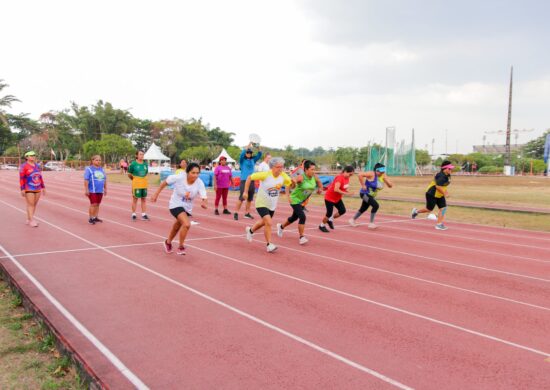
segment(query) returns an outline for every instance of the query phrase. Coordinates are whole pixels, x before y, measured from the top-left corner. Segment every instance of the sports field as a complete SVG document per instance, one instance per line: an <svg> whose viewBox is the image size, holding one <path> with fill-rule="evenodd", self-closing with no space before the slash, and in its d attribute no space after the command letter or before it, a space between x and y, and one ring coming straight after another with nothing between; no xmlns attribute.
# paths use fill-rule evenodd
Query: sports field
<svg viewBox="0 0 550 390"><path fill-rule="evenodd" d="M16 185L17 174L0 172L1 264L48 320L100 385L111 388L301 388L308 389L331 388L362 389L398 388L457 389L550 389L550 238L548 232L508 229L456 222L450 209L447 232L435 231L431 221L384 214L387 203L383 201L378 230L369 231L364 224L350 228L345 215L328 235L316 229L325 210L311 203L306 224L307 245L299 245L294 225L287 229L283 238L274 237L278 252L267 253L260 233L251 244L245 240L244 229L251 221L213 214L213 210L194 209L196 223L189 232L187 256L163 253L162 242L173 220L167 209L168 190L149 208L150 222L129 220L129 185L112 183L101 207L102 224L87 225L87 200L83 194L81 172L45 172L48 194L40 202L37 215L40 226L34 229L25 225L24 205ZM421 199L427 179L414 179L417 184L396 177L395 195L408 184ZM291 214L283 198L274 218L278 223ZM457 178L449 189L459 192L460 182Z"/></svg>

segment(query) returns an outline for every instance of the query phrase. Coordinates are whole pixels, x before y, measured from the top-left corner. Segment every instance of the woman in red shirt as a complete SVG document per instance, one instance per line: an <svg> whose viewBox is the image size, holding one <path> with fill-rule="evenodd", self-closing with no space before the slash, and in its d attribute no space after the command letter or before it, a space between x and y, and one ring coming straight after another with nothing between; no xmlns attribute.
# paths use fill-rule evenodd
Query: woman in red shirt
<svg viewBox="0 0 550 390"><path fill-rule="evenodd" d="M343 195L351 196L355 194L348 191L349 183L349 178L354 174L354 170L353 166L346 166L343 170L341 174L337 175L333 182L329 186L325 194L325 198L326 214L318 228L323 232L329 233L329 231L326 227L326 223L331 229L335 228L333 223L334 219L339 217L345 214L346 210L345 206L342 200ZM337 213L333 215L333 209L337 208Z"/></svg>
<svg viewBox="0 0 550 390"><path fill-rule="evenodd" d="M36 163L36 153L33 151L29 151L24 155L26 162L20 166L20 184L21 196L26 199L27 211L27 221L26 223L32 227L37 227L38 223L33 218L41 193L46 194L44 183L39 166Z"/></svg>

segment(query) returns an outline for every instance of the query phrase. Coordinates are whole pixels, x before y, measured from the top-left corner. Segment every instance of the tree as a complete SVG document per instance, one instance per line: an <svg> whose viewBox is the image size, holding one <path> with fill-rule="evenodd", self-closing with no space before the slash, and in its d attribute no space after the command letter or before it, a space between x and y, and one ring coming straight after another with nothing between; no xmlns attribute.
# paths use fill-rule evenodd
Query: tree
<svg viewBox="0 0 550 390"><path fill-rule="evenodd" d="M188 161L192 161L196 162L200 164L203 163L207 163L211 161L211 160L215 158L213 149L207 146L197 146L188 148L179 154L180 159L185 159Z"/></svg>
<svg viewBox="0 0 550 390"><path fill-rule="evenodd" d="M421 167L423 167L431 163L431 157L428 152L429 151L416 149L415 152L416 163Z"/></svg>
<svg viewBox="0 0 550 390"><path fill-rule="evenodd" d="M144 120L136 119L136 125L132 132L129 134L129 138L138 150L146 150L150 146L153 141L152 130L153 126L153 122L149 120Z"/></svg>
<svg viewBox="0 0 550 390"><path fill-rule="evenodd" d="M209 144L210 143L213 145L218 145L226 148L232 144L234 140L233 137L236 134L231 132L226 132L222 130L218 127L212 129L207 132Z"/></svg>
<svg viewBox="0 0 550 390"><path fill-rule="evenodd" d="M356 164L358 155L358 149L351 147L338 147L335 152L335 156L337 161L342 167L348 165L353 165L355 168Z"/></svg>
<svg viewBox="0 0 550 390"><path fill-rule="evenodd" d="M523 150L524 155L536 159L543 159L544 152L544 148L547 135L550 134L550 129L547 129L544 134L537 138L531 141L524 145Z"/></svg>
<svg viewBox="0 0 550 390"><path fill-rule="evenodd" d="M68 159L70 155L78 153L80 148L81 142L79 134L76 134L67 119L66 115L65 115L50 111L50 112L42 114L39 119L42 131L46 136L47 145L50 149L50 153L54 151L54 159L58 159L63 161Z"/></svg>
<svg viewBox="0 0 550 390"><path fill-rule="evenodd" d="M116 162L122 157L126 156L133 153L135 149L131 142L127 139L121 136L114 134L106 134L102 136L101 140L92 140L87 142L83 145L84 153L87 158L90 158L94 155L98 154L104 157L103 158L104 162Z"/></svg>

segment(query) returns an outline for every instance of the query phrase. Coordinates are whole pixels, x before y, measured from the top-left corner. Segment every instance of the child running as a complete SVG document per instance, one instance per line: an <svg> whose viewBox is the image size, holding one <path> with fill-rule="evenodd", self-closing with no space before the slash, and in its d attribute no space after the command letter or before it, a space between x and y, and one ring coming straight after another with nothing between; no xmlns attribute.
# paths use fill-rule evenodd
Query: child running
<svg viewBox="0 0 550 390"><path fill-rule="evenodd" d="M90 202L89 211L89 224L100 223L104 221L98 217L99 207L103 197L107 195L107 184L105 172L101 165L101 157L98 155L94 155L91 159L91 165L86 168L84 174L84 182L85 196L89 198Z"/></svg>
<svg viewBox="0 0 550 390"><path fill-rule="evenodd" d="M147 179L148 169L148 164L144 160L144 153L141 149L136 152L136 160L132 161L128 169L128 176L132 181L132 214L131 219L136 222L137 218L136 213L138 199L141 199L141 212L142 210L141 220L148 221L150 220L146 212L146 203L148 183Z"/></svg>
<svg viewBox="0 0 550 390"><path fill-rule="evenodd" d="M374 220L379 207L379 205L375 198L379 192L384 188L384 184L391 188L393 187L393 184L386 174L386 167L380 163L376 163L373 171L361 172L358 174L358 178L361 184L360 196L362 200L360 208L353 217L349 221L350 226L356 226L356 220L371 206L370 222L367 227L370 229L376 229L377 225L374 224Z"/></svg>
<svg viewBox="0 0 550 390"><path fill-rule="evenodd" d="M32 227L38 227L38 222L34 221L34 216L38 202L42 193L46 196L46 190L40 168L36 162L36 154L34 151L30 151L24 154L26 162L22 164L19 171L21 196L25 198L26 202L27 216L26 224Z"/></svg>
<svg viewBox="0 0 550 390"><path fill-rule="evenodd" d="M327 189L325 196L326 215L319 226L320 230L325 233L329 233L329 231L326 227L326 223L332 229L334 229L333 221L346 213L346 209L342 199L343 195L351 196L355 194L348 191L350 177L354 174L354 166L346 166L342 171L342 173L337 176ZM333 209L337 208L337 213L333 215Z"/></svg>
<svg viewBox="0 0 550 390"><path fill-rule="evenodd" d="M430 212L434 209L437 204L439 210L437 218L437 224L435 225L435 229L440 230L445 230L449 229L444 224L444 220L447 208L446 201L446 197L449 197L447 188L451 183L450 179L452 170L455 168L450 161L446 160L441 163L441 171L435 175L426 192L426 207L419 210L413 207L411 214L412 219L416 218L418 214Z"/></svg>
<svg viewBox="0 0 550 390"><path fill-rule="evenodd" d="M292 186L286 186L285 191L294 213L282 224L277 224L277 235L282 238L284 229L298 219L299 244L302 245L308 242L308 239L304 236L306 217L304 211L305 207L304 206L314 191L317 190L318 195L322 193L322 184L315 174L315 162L306 159L301 165L303 168L303 173L297 176L293 181L294 188L289 197L290 187Z"/></svg>
<svg viewBox="0 0 550 390"><path fill-rule="evenodd" d="M155 193L152 198L152 202L156 202L161 191L168 185L173 185L174 187L169 203L169 208L172 215L176 219L169 233L168 237L164 242L164 248L167 253L173 253L172 241L179 232L179 244L176 255L185 255L185 240L191 225L189 219L192 215L193 201L195 197L200 196L202 209L207 209L207 195L204 183L199 177L200 169L199 165L195 163L189 163L186 168L185 172L175 175L168 176L161 184Z"/></svg>
<svg viewBox="0 0 550 390"><path fill-rule="evenodd" d="M247 179L244 187L243 196L245 201L248 196L248 191L253 180L259 180L260 184L255 205L257 211L261 218L261 220L257 222L251 227L247 226L245 230L247 239L250 243L253 238L253 233L264 227L264 235L267 247L267 252L274 252L278 247L271 242L271 233L272 219L277 205L280 192L283 185L288 187L292 182L289 176L283 172L284 166L284 160L280 157L274 157L269 161L270 171L252 173Z"/></svg>

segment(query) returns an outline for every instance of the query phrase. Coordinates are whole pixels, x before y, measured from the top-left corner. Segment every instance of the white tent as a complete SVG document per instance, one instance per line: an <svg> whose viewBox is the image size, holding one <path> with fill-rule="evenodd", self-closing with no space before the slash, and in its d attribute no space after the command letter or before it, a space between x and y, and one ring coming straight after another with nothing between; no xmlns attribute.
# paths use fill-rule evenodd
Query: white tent
<svg viewBox="0 0 550 390"><path fill-rule="evenodd" d="M147 151L144 155L144 160L152 160L163 161L170 160L170 158L163 154L160 148L160 147L153 143L152 143L148 150Z"/></svg>
<svg viewBox="0 0 550 390"><path fill-rule="evenodd" d="M224 156L225 157L227 158L227 162L230 163L235 163L236 161L232 158L231 157L228 153L224 147L221 152L217 158L212 161L215 162L219 162L220 157Z"/></svg>

